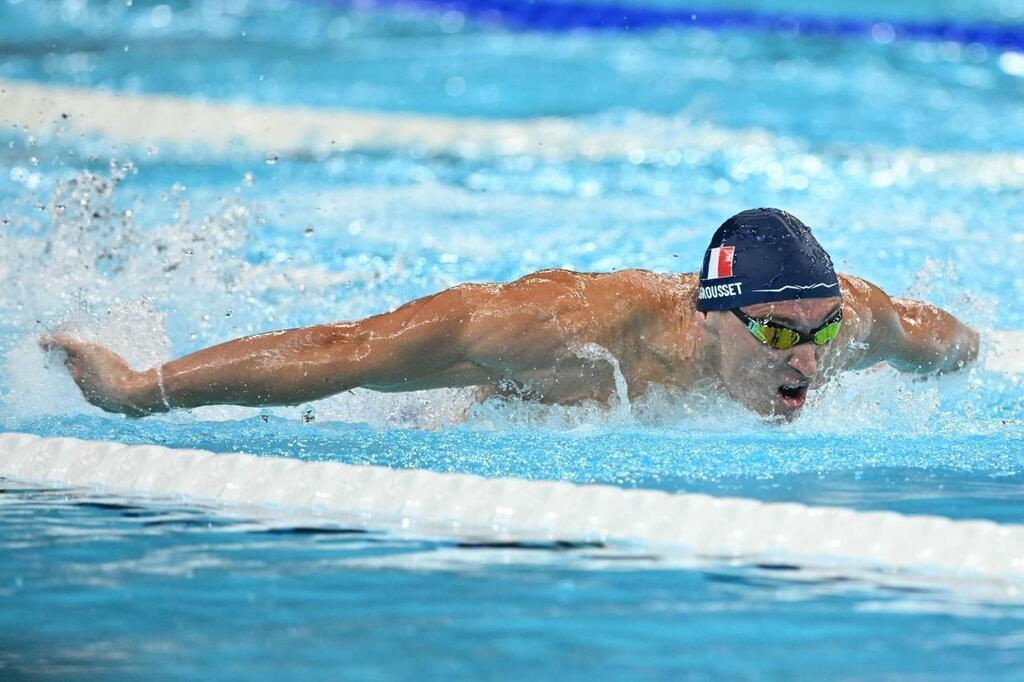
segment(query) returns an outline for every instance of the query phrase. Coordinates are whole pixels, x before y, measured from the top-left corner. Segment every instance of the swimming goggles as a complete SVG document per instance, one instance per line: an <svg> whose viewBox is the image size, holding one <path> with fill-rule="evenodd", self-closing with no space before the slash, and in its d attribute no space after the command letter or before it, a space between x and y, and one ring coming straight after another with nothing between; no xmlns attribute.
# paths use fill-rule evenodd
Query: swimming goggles
<svg viewBox="0 0 1024 682"><path fill-rule="evenodd" d="M779 350L785 350L806 342L812 342L820 347L827 344L837 336L842 322L842 308L820 326L806 334L800 331L766 321L756 320L737 308L730 311L743 321L752 335L767 346Z"/></svg>

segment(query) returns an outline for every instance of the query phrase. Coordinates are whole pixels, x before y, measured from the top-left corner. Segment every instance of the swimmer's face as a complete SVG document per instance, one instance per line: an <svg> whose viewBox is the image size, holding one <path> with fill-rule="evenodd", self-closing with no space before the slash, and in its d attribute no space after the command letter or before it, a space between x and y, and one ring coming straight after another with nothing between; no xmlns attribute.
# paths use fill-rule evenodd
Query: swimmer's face
<svg viewBox="0 0 1024 682"><path fill-rule="evenodd" d="M760 414L792 418L806 402L808 388L820 385L822 378L822 362L837 341L821 346L805 342L785 350L776 350L761 342L752 335L742 321L729 311L709 313L708 320L717 335L720 348L719 374L729 394L749 409ZM822 325L833 316L842 303L841 297L787 301L742 307L743 312L758 320L768 320L806 333Z"/></svg>

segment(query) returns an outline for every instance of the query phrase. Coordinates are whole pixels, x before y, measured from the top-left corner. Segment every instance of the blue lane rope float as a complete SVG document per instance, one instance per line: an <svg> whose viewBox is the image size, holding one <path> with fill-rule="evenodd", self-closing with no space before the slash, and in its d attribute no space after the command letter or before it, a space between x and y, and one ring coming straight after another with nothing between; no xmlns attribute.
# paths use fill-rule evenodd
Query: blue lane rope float
<svg viewBox="0 0 1024 682"><path fill-rule="evenodd" d="M377 6L415 7L438 11L455 11L472 18L516 28L555 32L577 30L618 31L649 31L664 27L690 27L714 30L743 30L770 31L788 36L870 37L881 42L898 40L940 41L983 45L1001 50L1024 50L1024 26L989 23L962 24L950 21L914 22L758 12L746 10L721 10L647 7L627 4L572 3L555 0L374 0ZM329 4L351 6L357 4L351 0L322 0Z"/></svg>

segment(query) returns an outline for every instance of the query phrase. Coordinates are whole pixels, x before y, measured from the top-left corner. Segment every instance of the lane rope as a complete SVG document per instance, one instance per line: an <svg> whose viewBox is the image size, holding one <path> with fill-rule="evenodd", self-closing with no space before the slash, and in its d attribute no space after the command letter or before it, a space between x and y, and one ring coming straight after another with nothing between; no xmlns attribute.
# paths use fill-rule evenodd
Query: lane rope
<svg viewBox="0 0 1024 682"><path fill-rule="evenodd" d="M353 150L456 155L469 158L492 156L524 156L559 161L648 160L656 163L691 151L703 154L722 153L770 166L783 157L795 159L793 172L801 172L809 157L815 157L870 178L881 177L889 184L933 178L949 184L984 186L994 188L1024 188L1024 153L936 152L908 148L898 149L815 145L754 130L730 130L692 123L684 119L637 114L627 128L602 126L566 118L549 117L523 120L496 120L408 114L327 110L290 106L270 106L215 102L171 96L119 93L93 89L0 80L0 131L7 127L45 139L56 134L95 136L115 144L143 145L160 144L217 155L235 155L248 150L273 156L318 157Z"/></svg>
<svg viewBox="0 0 1024 682"><path fill-rule="evenodd" d="M503 25L513 28L555 32L579 30L615 31L650 31L662 28L699 28L707 30L744 30L773 32L785 36L812 36L870 38L883 44L896 40L941 41L983 45L1001 50L1024 50L1024 30L1020 26L991 23L960 23L948 20L925 22L821 16L724 9L655 7L624 3L568 2L551 0L374 0L371 5L420 8L441 12L456 12L481 21ZM322 0L330 4L346 7L365 6L365 2L349 0Z"/></svg>
<svg viewBox="0 0 1024 682"><path fill-rule="evenodd" d="M791 559L834 559L876 567L951 572L960 575L1016 580L1024 576L1024 526L882 512L861 512L843 508L809 506L605 486L440 473L239 454L215 454L211 452L7 433L0 435L0 478L36 484L96 488L109 493L143 496L176 496L195 501L262 506L397 521L406 529L422 524L447 527L454 533L478 529L492 536L524 534L539 540L618 541L682 550L706 557L767 557Z"/></svg>

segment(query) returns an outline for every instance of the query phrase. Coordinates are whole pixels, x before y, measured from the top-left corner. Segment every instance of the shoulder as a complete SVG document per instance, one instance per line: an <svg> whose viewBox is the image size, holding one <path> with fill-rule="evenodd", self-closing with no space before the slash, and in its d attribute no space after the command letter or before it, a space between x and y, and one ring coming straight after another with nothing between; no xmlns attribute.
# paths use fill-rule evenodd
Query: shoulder
<svg viewBox="0 0 1024 682"><path fill-rule="evenodd" d="M899 318L892 300L885 291L868 280L844 273L838 273L844 304L844 316L841 334L842 345L847 351L849 362L858 367L868 366L884 360L895 335L900 332Z"/></svg>
<svg viewBox="0 0 1024 682"><path fill-rule="evenodd" d="M844 302L844 321L848 321L860 326L862 332L867 333L889 324L893 321L894 312L891 297L879 287L868 280L845 273L837 273Z"/></svg>

